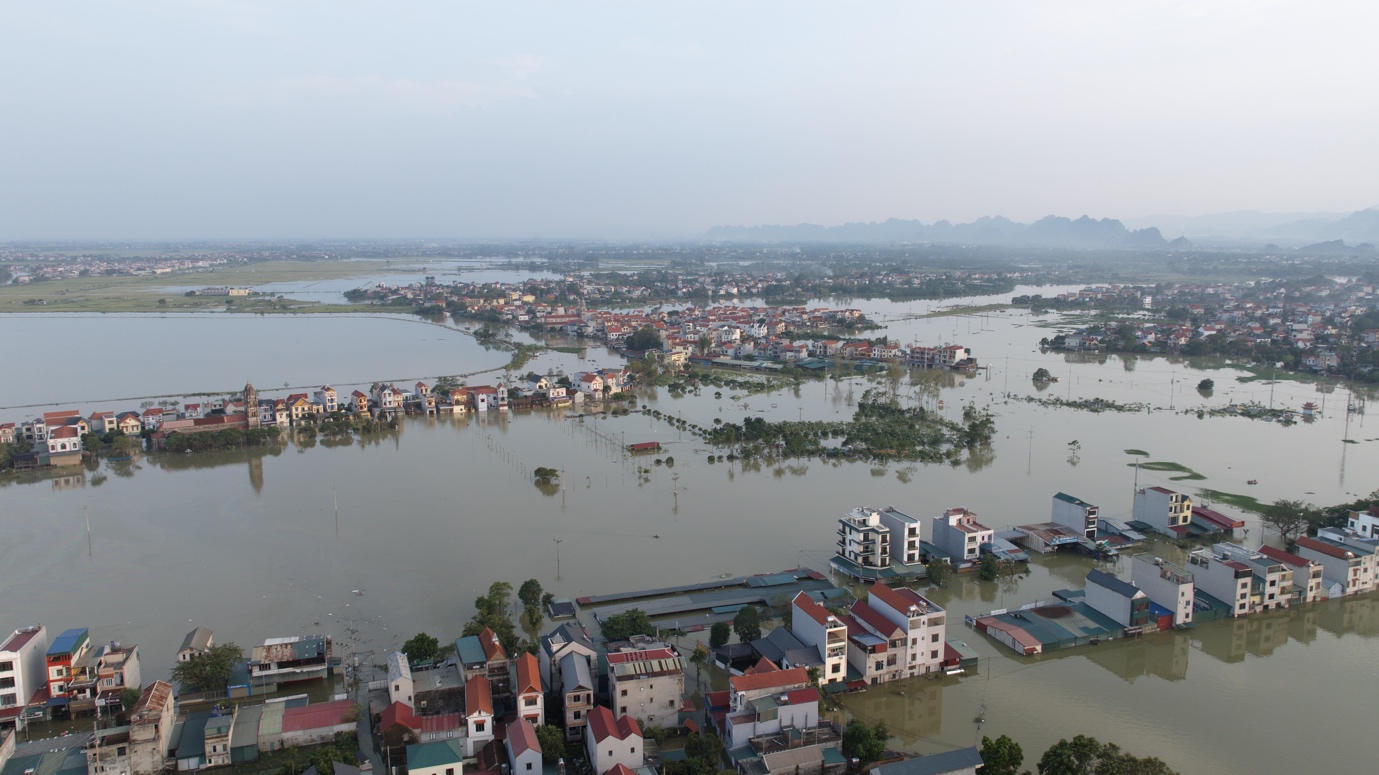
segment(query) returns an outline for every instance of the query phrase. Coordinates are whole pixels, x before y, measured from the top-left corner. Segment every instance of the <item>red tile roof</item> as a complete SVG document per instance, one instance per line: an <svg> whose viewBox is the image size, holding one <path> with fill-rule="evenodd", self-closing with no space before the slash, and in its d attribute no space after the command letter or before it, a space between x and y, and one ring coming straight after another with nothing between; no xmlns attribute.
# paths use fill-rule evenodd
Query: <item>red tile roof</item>
<svg viewBox="0 0 1379 775"><path fill-rule="evenodd" d="M817 603L805 592L801 591L795 597L792 602L794 606L799 609L822 626L826 627L838 625L829 625L827 620L831 614L822 606Z"/></svg>
<svg viewBox="0 0 1379 775"><path fill-rule="evenodd" d="M610 768L604 775L635 775L634 771L630 769L625 765L621 763L617 763L614 767Z"/></svg>
<svg viewBox="0 0 1379 775"><path fill-rule="evenodd" d="M892 636L898 633L903 635L904 630L892 622L878 611L862 601L857 601L850 610L853 617L869 626L889 640Z"/></svg>
<svg viewBox="0 0 1379 775"><path fill-rule="evenodd" d="M763 673L777 672L781 668L769 659L763 656L756 664L744 671L744 675L753 675Z"/></svg>
<svg viewBox="0 0 1379 775"><path fill-rule="evenodd" d="M1311 565L1311 561L1305 559L1297 555L1267 546L1261 546L1258 551L1266 557L1285 564L1300 567L1307 567Z"/></svg>
<svg viewBox="0 0 1379 775"><path fill-rule="evenodd" d="M491 716L493 712L491 689L488 679L483 676L475 676L466 682L464 686L465 694L465 708L466 714L485 713Z"/></svg>
<svg viewBox="0 0 1379 775"><path fill-rule="evenodd" d="M506 653L497 637L490 628L485 627L478 636L487 660L504 659L508 658Z"/></svg>
<svg viewBox="0 0 1379 775"><path fill-rule="evenodd" d="M420 730L423 735L448 732L464 728L465 724L464 718L459 713L447 713L449 714L429 715L416 718L416 722L420 725Z"/></svg>
<svg viewBox="0 0 1379 775"><path fill-rule="evenodd" d="M417 731L421 728L411 708L400 702L395 702L380 714L380 729L385 730L399 724L411 730Z"/></svg>
<svg viewBox="0 0 1379 775"><path fill-rule="evenodd" d="M808 688L794 690L786 693L787 702L792 705L806 704L812 702L818 702L819 698L818 689L810 687Z"/></svg>
<svg viewBox="0 0 1379 775"><path fill-rule="evenodd" d="M910 606L928 607L929 603L921 596L912 590L904 588L893 589L880 582L876 582L869 590L869 594L894 609L901 614L907 612Z"/></svg>
<svg viewBox="0 0 1379 775"><path fill-rule="evenodd" d="M542 693L541 680L539 676L539 664L537 658L529 652L525 652L516 662L517 683L515 690L518 694L533 693Z"/></svg>
<svg viewBox="0 0 1379 775"><path fill-rule="evenodd" d="M512 750L514 756L520 756L525 752L534 750L540 754L541 748L535 730L532 724L522 717L506 725L506 738Z"/></svg>
<svg viewBox="0 0 1379 775"><path fill-rule="evenodd" d="M596 743L601 742L611 736L620 740L624 740L631 736L641 737L642 733L635 719L625 715L615 720L612 711L608 708L601 706L595 706L587 715L589 729Z"/></svg>
<svg viewBox="0 0 1379 775"><path fill-rule="evenodd" d="M707 694L707 702L711 708L724 707L731 705L731 693L726 691L714 691Z"/></svg>
<svg viewBox="0 0 1379 775"><path fill-rule="evenodd" d="M795 668L751 675L735 676L730 678L730 686L733 692L743 692L789 686L795 684L804 685L808 683L808 678L806 668L802 667Z"/></svg>
<svg viewBox="0 0 1379 775"><path fill-rule="evenodd" d="M355 711L355 703L351 700L341 700L315 704L284 710L282 724L282 732L293 732L339 726L348 723L347 716Z"/></svg>
<svg viewBox="0 0 1379 775"><path fill-rule="evenodd" d="M1353 554L1344 548L1320 541L1316 539L1306 536L1300 536L1296 541L1297 547L1307 548L1334 558L1347 560L1352 559Z"/></svg>
<svg viewBox="0 0 1379 775"><path fill-rule="evenodd" d="M7 651L16 652L29 643L38 633L37 629L15 632L2 644L0 644L0 651Z"/></svg>

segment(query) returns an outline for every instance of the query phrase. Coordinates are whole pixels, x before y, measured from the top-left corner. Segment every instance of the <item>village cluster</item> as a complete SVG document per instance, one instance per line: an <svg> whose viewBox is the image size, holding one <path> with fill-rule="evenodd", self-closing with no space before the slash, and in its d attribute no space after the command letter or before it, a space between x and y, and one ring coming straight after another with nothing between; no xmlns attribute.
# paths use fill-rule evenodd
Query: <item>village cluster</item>
<svg viewBox="0 0 1379 775"><path fill-rule="evenodd" d="M1049 521L994 531L969 510L955 507L933 518L929 540L923 540L920 520L895 509L858 508L839 520L837 548L831 564L835 571L860 580L926 576L930 562L939 561L958 571L974 570L984 562L1027 563L1030 556L1018 547L1043 554L1068 548L1100 559L1118 558L1122 550L1144 543L1151 532L1173 539L1226 539L1191 551L1186 568L1143 553L1134 554L1130 582L1097 567L1087 572L1085 588L1054 591L1055 598L967 619L971 626L1023 655L1182 627L1218 618L1241 617L1300 604L1363 594L1379 589L1379 507L1350 512L1346 526L1321 528L1316 536L1298 536L1293 553L1262 545L1254 550L1232 540L1245 523L1194 503L1189 495L1156 486L1136 489L1131 521L1100 516L1098 507L1062 492L1053 496Z"/></svg>
<svg viewBox="0 0 1379 775"><path fill-rule="evenodd" d="M1096 286L1039 300L1060 310L1085 307L1144 308L1169 318L1166 322L1127 320L1114 325L1092 325L1053 337L1048 343L1055 348L1076 351L1138 351L1159 353L1247 355L1256 351L1266 354L1269 362L1320 374L1352 376L1372 374L1379 365L1379 319L1373 315L1379 300L1375 284L1361 279L1318 282L1261 281L1256 283L1182 284L1154 286L1118 285ZM1032 297L1019 297L1016 302L1030 303Z"/></svg>

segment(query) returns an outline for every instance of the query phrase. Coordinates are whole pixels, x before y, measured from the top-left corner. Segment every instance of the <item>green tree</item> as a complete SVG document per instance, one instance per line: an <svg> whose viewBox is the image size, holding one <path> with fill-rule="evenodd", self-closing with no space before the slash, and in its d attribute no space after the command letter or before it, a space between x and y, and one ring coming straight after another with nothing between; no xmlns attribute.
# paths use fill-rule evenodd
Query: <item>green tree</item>
<svg viewBox="0 0 1379 775"><path fill-rule="evenodd" d="M1324 514L1309 503L1298 500L1278 499L1271 504L1261 513L1261 520L1265 526L1276 531L1290 548L1299 536L1304 534L1324 520Z"/></svg>
<svg viewBox="0 0 1379 775"><path fill-rule="evenodd" d="M989 581L996 580L1000 574L1000 560L993 554L988 553L981 557L979 568L979 577L985 581Z"/></svg>
<svg viewBox="0 0 1379 775"><path fill-rule="evenodd" d="M474 604L476 611L474 615L466 624L461 633L466 636L477 635L486 627L492 630L508 653L515 655L520 644L510 612L512 591L511 583L504 582L494 582L490 586L487 594L476 599Z"/></svg>
<svg viewBox="0 0 1379 775"><path fill-rule="evenodd" d="M536 727L537 738L542 750L543 759L547 762L556 762L565 755L565 735L563 730L557 726L543 724Z"/></svg>
<svg viewBox="0 0 1379 775"><path fill-rule="evenodd" d="M607 617L601 624L603 635L608 640L624 640L634 635L655 635L655 628L647 614L640 609L633 608L621 613Z"/></svg>
<svg viewBox="0 0 1379 775"><path fill-rule="evenodd" d="M435 659L439 650L439 643L438 639L423 632L414 636L403 644L401 651L406 656L410 663L429 663Z"/></svg>
<svg viewBox="0 0 1379 775"><path fill-rule="evenodd" d="M1023 753L1020 746L1004 734L994 740L984 735L980 752L983 763L983 774L988 775L1018 775L1020 766L1023 761Z"/></svg>
<svg viewBox="0 0 1379 775"><path fill-rule="evenodd" d="M140 691L131 688L127 688L121 692L121 701L122 709L129 712L137 703L141 695Z"/></svg>
<svg viewBox="0 0 1379 775"><path fill-rule="evenodd" d="M519 588L517 594L519 600L523 603L524 607L539 607L543 597L544 591L540 582L535 579L527 579Z"/></svg>
<svg viewBox="0 0 1379 775"><path fill-rule="evenodd" d="M710 632L709 645L711 649L716 649L728 643L731 636L731 626L726 622L720 622L713 623Z"/></svg>
<svg viewBox="0 0 1379 775"><path fill-rule="evenodd" d="M558 478L560 474L559 470L546 467L536 467L533 472L533 476L538 484L549 484L554 479Z"/></svg>
<svg viewBox="0 0 1379 775"><path fill-rule="evenodd" d="M1197 391L1204 393L1208 393L1214 390L1214 380L1207 378L1200 381L1197 386Z"/></svg>
<svg viewBox="0 0 1379 775"><path fill-rule="evenodd" d="M625 340L625 344L628 349L640 351L659 349L663 346L662 338L655 328L648 324L640 328Z"/></svg>
<svg viewBox="0 0 1379 775"><path fill-rule="evenodd" d="M875 728L866 724L860 720L853 718L847 725L842 736L842 753L850 759L856 759L859 766L863 767L880 759L884 754L885 747L883 739L878 739Z"/></svg>
<svg viewBox="0 0 1379 775"><path fill-rule="evenodd" d="M196 691L207 692L223 690L236 665L244 659L243 649L231 642L214 646L189 661L179 661L172 667L171 678L183 686Z"/></svg>
<svg viewBox="0 0 1379 775"><path fill-rule="evenodd" d="M749 605L739 609L733 621L733 629L742 643L747 643L761 638L760 617L759 613L754 606Z"/></svg>
<svg viewBox="0 0 1379 775"><path fill-rule="evenodd" d="M934 558L924 565L926 570L928 581L935 586L941 587L945 587L951 578L953 571L951 564L946 560L939 558Z"/></svg>
<svg viewBox="0 0 1379 775"><path fill-rule="evenodd" d="M1039 367L1033 374L1031 379L1035 382L1047 382L1051 380L1051 374L1047 368Z"/></svg>
<svg viewBox="0 0 1379 775"><path fill-rule="evenodd" d="M1046 750L1037 765L1039 775L1094 775L1096 763L1100 756L1102 747L1095 738L1079 734L1070 741L1063 739Z"/></svg>

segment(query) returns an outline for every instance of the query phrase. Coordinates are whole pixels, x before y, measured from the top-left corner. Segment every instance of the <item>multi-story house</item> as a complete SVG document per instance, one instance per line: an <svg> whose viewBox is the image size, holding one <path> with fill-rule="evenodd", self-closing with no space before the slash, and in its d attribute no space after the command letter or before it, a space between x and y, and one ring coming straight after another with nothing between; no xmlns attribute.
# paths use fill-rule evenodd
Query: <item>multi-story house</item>
<svg viewBox="0 0 1379 775"><path fill-rule="evenodd" d="M833 683L847 680L848 627L840 620L801 590L792 602L791 632L800 643L815 650L823 663L819 683Z"/></svg>
<svg viewBox="0 0 1379 775"><path fill-rule="evenodd" d="M1288 607L1293 596L1293 573L1292 566L1272 559L1258 552L1233 543L1217 543L1212 546L1212 552L1218 556L1234 560L1250 567L1252 574L1250 612Z"/></svg>
<svg viewBox="0 0 1379 775"><path fill-rule="evenodd" d="M955 568L964 568L972 566L979 561L982 546L993 542L995 532L978 521L977 515L965 508L958 507L948 509L941 515L933 518L932 544L946 554Z"/></svg>
<svg viewBox="0 0 1379 775"><path fill-rule="evenodd" d="M504 745L508 756L508 772L512 775L539 775L542 771L542 751L533 725L524 718L519 718L507 725Z"/></svg>
<svg viewBox="0 0 1379 775"><path fill-rule="evenodd" d="M8 723L13 721L18 729L23 727L22 716L29 701L47 685L46 653L49 646L47 629L42 625L36 625L12 632L0 646L0 722Z"/></svg>
<svg viewBox="0 0 1379 775"><path fill-rule="evenodd" d="M1295 554L1286 552L1267 546L1260 546L1259 553L1272 560L1291 567L1293 571L1293 586L1292 595L1295 602L1300 603L1316 602L1323 599L1325 592L1322 563L1305 559Z"/></svg>
<svg viewBox="0 0 1379 775"><path fill-rule="evenodd" d="M612 711L602 706L595 706L589 713L588 733L585 737L586 752L594 773L605 774L619 765L631 770L645 765L645 754L641 729L636 719L629 715L623 714L616 717Z"/></svg>
<svg viewBox="0 0 1379 775"><path fill-rule="evenodd" d="M115 413L111 411L97 411L92 414L88 421L93 432L102 435L115 432L117 429L117 417Z"/></svg>
<svg viewBox="0 0 1379 775"><path fill-rule="evenodd" d="M1053 496L1051 521L1077 531L1089 539L1095 540L1097 534L1099 510L1097 506L1089 504L1073 496L1060 492Z"/></svg>
<svg viewBox="0 0 1379 775"><path fill-rule="evenodd" d="M339 408L337 391L329 385L325 385L315 393L316 402L320 404L326 413L332 413L338 410Z"/></svg>
<svg viewBox="0 0 1379 775"><path fill-rule="evenodd" d="M946 638L946 613L944 609L916 592L905 588L892 588L879 582L872 585L866 603L905 632L903 677L911 677L940 671Z"/></svg>
<svg viewBox="0 0 1379 775"><path fill-rule="evenodd" d="M1211 596L1228 606L1233 616L1245 616L1252 612L1251 593L1254 574L1251 566L1224 556L1219 556L1207 549L1199 549L1189 554L1189 563L1192 567L1196 590Z"/></svg>
<svg viewBox="0 0 1379 775"><path fill-rule="evenodd" d="M480 646L484 652L486 667L486 674L494 695L502 697L510 694L510 663L505 650L496 634L489 628L485 627L478 636Z"/></svg>
<svg viewBox="0 0 1379 775"><path fill-rule="evenodd" d="M73 665L68 687L71 698L69 709L74 714L94 711L101 715L120 708L122 701L121 695L126 689L139 690L142 684L138 646L113 642L92 648Z"/></svg>
<svg viewBox="0 0 1379 775"><path fill-rule="evenodd" d="M560 693L561 688L560 662L567 653L580 654L588 666L598 657L598 652L584 627L577 621L570 621L562 624L541 638L541 646L538 656L540 664L541 677L547 690Z"/></svg>
<svg viewBox="0 0 1379 775"><path fill-rule="evenodd" d="M1376 588L1376 567L1379 557L1373 544L1334 529L1323 529L1314 537L1300 536L1296 542L1296 552L1300 557L1320 563L1323 567L1323 579L1330 597L1346 596L1368 592Z"/></svg>
<svg viewBox="0 0 1379 775"><path fill-rule="evenodd" d="M71 679L73 665L85 656L91 645L88 630L84 628L73 628L63 632L53 641L46 654L47 680L50 699L69 699L69 690L68 685Z"/></svg>
<svg viewBox="0 0 1379 775"><path fill-rule="evenodd" d="M250 674L254 679L267 679L282 683L312 679L319 677L326 672L331 655L332 643L330 636L296 636L268 639L251 651Z"/></svg>
<svg viewBox="0 0 1379 775"><path fill-rule="evenodd" d="M129 436L138 436L143 429L143 424L138 413L130 411L119 413L117 420L117 427L120 433Z"/></svg>
<svg viewBox="0 0 1379 775"><path fill-rule="evenodd" d="M1132 584L1145 592L1151 602L1173 612L1172 624L1178 628L1192 624L1196 591L1194 574L1173 563L1157 559L1151 561L1145 554L1135 556L1132 568Z"/></svg>
<svg viewBox="0 0 1379 775"><path fill-rule="evenodd" d="M129 714L129 731L131 775L153 775L164 772L165 761L169 754L176 713L174 692L170 684L161 680L154 682L143 690L139 700Z"/></svg>
<svg viewBox="0 0 1379 775"><path fill-rule="evenodd" d="M545 723L544 694L539 661L535 656L525 651L514 663L515 680L513 684L513 689L518 715L538 726Z"/></svg>
<svg viewBox="0 0 1379 775"><path fill-rule="evenodd" d="M1134 519L1169 537L1181 537L1189 531L1188 525L1191 521L1192 501L1189 496L1161 487L1156 486L1138 489L1135 494L1133 509Z"/></svg>
<svg viewBox="0 0 1379 775"><path fill-rule="evenodd" d="M409 662L406 655L400 651L394 651L387 655L386 661L388 672L388 694L390 703L401 703L410 709L415 710L414 697L414 682Z"/></svg>
<svg viewBox="0 0 1379 775"><path fill-rule="evenodd" d="M857 601L844 619L848 634L848 663L867 685L898 680L904 675L906 650L906 634L904 630L892 622L864 601Z"/></svg>
<svg viewBox="0 0 1379 775"><path fill-rule="evenodd" d="M890 545L890 530L882 523L880 513L869 507L855 508L839 520L834 565L845 573L853 576L874 578L878 570L889 570L891 564Z"/></svg>
<svg viewBox="0 0 1379 775"><path fill-rule="evenodd" d="M87 763L86 768L87 775L130 775L132 768L132 761L130 741L130 729L127 725L95 730L83 747Z"/></svg>
<svg viewBox="0 0 1379 775"><path fill-rule="evenodd" d="M482 747L495 738L494 717L494 710L490 683L485 676L476 676L465 682L464 688L466 735L463 743L466 757L474 757Z"/></svg>
<svg viewBox="0 0 1379 775"><path fill-rule="evenodd" d="M904 564L910 566L922 564L921 550L921 523L919 519L899 511L891 505L878 512L881 524L889 530L893 542L890 548L890 556Z"/></svg>
<svg viewBox="0 0 1379 775"><path fill-rule="evenodd" d="M619 716L630 716L650 726L671 728L679 724L678 714L684 691L684 665L680 655L671 647L662 647L610 653L606 655L609 699Z"/></svg>
<svg viewBox="0 0 1379 775"><path fill-rule="evenodd" d="M1379 504L1373 504L1365 511L1348 511L1347 527L1361 537L1379 539Z"/></svg>
<svg viewBox="0 0 1379 775"><path fill-rule="evenodd" d="M181 662L187 662L199 656L214 646L212 631L204 627L197 627L186 635L177 654L177 660Z"/></svg>
<svg viewBox="0 0 1379 775"><path fill-rule="evenodd" d="M810 686L806 670L802 668L778 670L729 677L730 708L724 719L725 744L731 749L745 745L754 737L780 732L785 727L806 730L818 727L818 690Z"/></svg>
<svg viewBox="0 0 1379 775"><path fill-rule="evenodd" d="M1085 600L1088 606L1128 629L1144 628L1151 624L1150 599L1146 593L1134 585L1101 570L1095 568L1086 575Z"/></svg>
<svg viewBox="0 0 1379 775"><path fill-rule="evenodd" d="M589 660L579 653L568 652L559 660L559 669L561 677L560 688L563 698L565 730L567 740L581 739L588 724L588 713L592 709L595 686L591 672Z"/></svg>

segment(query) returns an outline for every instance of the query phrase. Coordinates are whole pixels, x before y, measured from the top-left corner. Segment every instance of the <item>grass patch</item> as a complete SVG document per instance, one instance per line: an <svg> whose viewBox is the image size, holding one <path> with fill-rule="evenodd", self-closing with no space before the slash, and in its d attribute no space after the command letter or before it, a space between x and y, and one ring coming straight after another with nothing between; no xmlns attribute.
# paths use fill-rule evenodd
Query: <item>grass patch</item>
<svg viewBox="0 0 1379 775"><path fill-rule="evenodd" d="M977 314L1008 309L1015 306L1007 303L996 303L985 305L957 306L923 314L905 315L903 319L921 319L934 318L958 315Z"/></svg>
<svg viewBox="0 0 1379 775"><path fill-rule="evenodd" d="M1248 372L1250 376L1241 376L1236 378L1238 382L1247 384L1257 382L1266 383L1277 381L1292 381L1304 383L1329 382L1334 383L1334 380L1311 374L1282 370L1261 366L1236 363L1229 363L1228 367Z"/></svg>
<svg viewBox="0 0 1379 775"><path fill-rule="evenodd" d="M1343 443L1353 444L1357 444L1360 442L1359 441L1351 439L1342 439Z"/></svg>
<svg viewBox="0 0 1379 775"><path fill-rule="evenodd" d="M1268 506L1252 496L1209 489L1198 489L1199 494L1214 501L1225 503L1242 510L1258 514L1264 513Z"/></svg>
<svg viewBox="0 0 1379 775"><path fill-rule="evenodd" d="M557 352L572 354L578 354L584 351L587 348L574 346L552 346L547 349Z"/></svg>
<svg viewBox="0 0 1379 775"><path fill-rule="evenodd" d="M218 309L226 306L227 297L201 296L188 297L168 287L207 287L214 286L253 287L271 283L312 281L371 275L396 270L397 263L382 261L272 261L218 268L211 271L192 271L142 276L98 276L47 281L18 285L0 286L0 312L168 312ZM286 300L287 310L280 309L275 300L235 297L232 307L248 311L335 311L339 305L324 305L297 300ZM353 311L364 309L361 305L349 307ZM36 299L42 303L24 303ZM166 304L157 304L161 297Z"/></svg>
<svg viewBox="0 0 1379 775"><path fill-rule="evenodd" d="M1131 448L1123 450L1125 454L1135 456L1147 457L1151 454L1146 451L1138 449Z"/></svg>
<svg viewBox="0 0 1379 775"><path fill-rule="evenodd" d="M1175 462L1165 461L1152 461L1139 464L1138 468L1159 472L1172 472L1179 475L1167 477L1172 481L1188 481L1205 480L1206 477L1185 466ZM1134 468L1135 464L1131 463L1126 465Z"/></svg>

